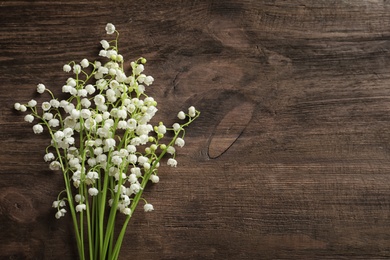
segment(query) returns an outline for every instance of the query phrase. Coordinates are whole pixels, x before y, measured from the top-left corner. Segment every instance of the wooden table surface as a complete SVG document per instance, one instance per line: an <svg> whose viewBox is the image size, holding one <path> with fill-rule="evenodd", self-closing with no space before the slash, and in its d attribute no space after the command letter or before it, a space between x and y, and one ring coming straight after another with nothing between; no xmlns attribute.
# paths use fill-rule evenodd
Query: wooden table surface
<svg viewBox="0 0 390 260"><path fill-rule="evenodd" d="M174 122L177 111L194 104L201 112L201 117L187 130L185 147L178 150L178 168L160 168L160 183L145 191L147 199L156 207L152 213L136 212L126 235L121 259L390 259L390 0L278 0L236 1L222 0L176 1L1 1L0 6L0 146L0 259L75 259L76 251L69 217L56 221L51 204L63 186L61 176L50 171L42 158L48 140L46 135L34 135L29 124L24 122L21 114L13 110L13 103L40 97L34 92L39 82L58 92L68 76L62 72L62 65L72 60L96 59L100 48L99 40L106 38L104 26L111 21L120 32L120 50L127 61L143 56L147 58L146 71L156 79L149 93L159 102L158 118L167 123Z"/></svg>

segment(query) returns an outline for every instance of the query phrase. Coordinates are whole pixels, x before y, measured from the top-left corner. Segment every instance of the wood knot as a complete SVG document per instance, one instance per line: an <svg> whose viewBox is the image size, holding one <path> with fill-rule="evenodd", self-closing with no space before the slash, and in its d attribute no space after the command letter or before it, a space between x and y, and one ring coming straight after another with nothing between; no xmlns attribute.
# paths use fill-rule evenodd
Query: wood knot
<svg viewBox="0 0 390 260"><path fill-rule="evenodd" d="M0 207L3 214L8 216L11 219L17 222L22 223L29 223L35 221L36 215L37 217L37 212L34 208L29 198L22 194L22 192L14 188L7 188L9 189L4 189L0 191Z"/></svg>
<svg viewBox="0 0 390 260"><path fill-rule="evenodd" d="M248 101L244 101L235 107L226 114L219 123L216 127L214 132L211 137L208 149L208 154L209 158L213 159L217 158L227 151L236 141L240 136L246 127L249 123L252 117L254 110L254 104Z"/></svg>

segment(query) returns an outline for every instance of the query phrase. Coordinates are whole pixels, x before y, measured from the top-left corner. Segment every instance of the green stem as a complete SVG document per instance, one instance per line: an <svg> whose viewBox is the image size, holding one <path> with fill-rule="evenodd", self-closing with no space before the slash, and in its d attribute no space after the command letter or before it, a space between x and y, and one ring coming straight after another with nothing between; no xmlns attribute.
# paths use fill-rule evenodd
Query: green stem
<svg viewBox="0 0 390 260"><path fill-rule="evenodd" d="M137 206L140 199L141 199L143 191L146 186L147 183L157 164L163 157L166 154L168 147L174 145L175 142L184 127L188 126L191 123L201 114L197 111L195 117L190 118L190 120L186 123L182 125L181 130L175 132L175 135L169 144L166 149L164 149L157 159L154 162L152 166L149 170L149 171L145 173L144 177L141 183L141 187L140 191L136 194L132 202L131 207L131 213L126 219L118 236L114 249L113 256L111 259L114 260L118 259L120 250L127 227L132 215L132 214Z"/></svg>
<svg viewBox="0 0 390 260"><path fill-rule="evenodd" d="M83 225L84 227L83 220L83 211L81 211L79 215L80 227L80 232L81 248L82 258L83 260L85 259L84 242L84 238Z"/></svg>
<svg viewBox="0 0 390 260"><path fill-rule="evenodd" d="M104 177L103 186L100 204L99 219L99 240L100 256L103 257L101 256L105 255L104 244L104 216L106 203L106 199L108 187L108 174L109 173L105 172Z"/></svg>
<svg viewBox="0 0 390 260"><path fill-rule="evenodd" d="M72 219L73 224L75 233L76 240L79 256L81 260L84 260L84 257L82 247L82 241L79 230L76 212L75 213L75 208L73 202L73 196L70 182L70 178L68 175L67 166L65 169L65 165L62 159L63 158L61 153L56 143L54 143L54 147L58 156L58 159L60 163L65 185L66 192ZM37 115L35 115L39 118L44 122L46 126L49 131L52 140L55 140L53 132L48 122L41 117Z"/></svg>
<svg viewBox="0 0 390 260"><path fill-rule="evenodd" d="M92 230L92 226L91 219L92 221L89 205L88 194L87 187L85 187L84 192L85 201L86 207L87 228L88 232L88 238L89 252L90 260L92 260L94 251L93 248Z"/></svg>
<svg viewBox="0 0 390 260"><path fill-rule="evenodd" d="M105 256L109 250L108 254L110 257L112 249L108 250L109 245L112 245L113 241L112 242L113 238L115 224L115 220L119 201L119 198L121 193L122 179L122 175L121 173L123 169L123 165L119 171L119 180L117 184L117 191L115 194L113 202L110 211L109 217L107 223L106 231L104 239L103 248L103 256Z"/></svg>
<svg viewBox="0 0 390 260"><path fill-rule="evenodd" d="M96 214L97 210L96 206L97 202L97 198L93 196L92 201L92 217L91 215L93 230L91 231L93 231L91 239L91 243L93 243L93 259L96 260L97 260L98 252L98 234L99 230L98 221L98 215Z"/></svg>

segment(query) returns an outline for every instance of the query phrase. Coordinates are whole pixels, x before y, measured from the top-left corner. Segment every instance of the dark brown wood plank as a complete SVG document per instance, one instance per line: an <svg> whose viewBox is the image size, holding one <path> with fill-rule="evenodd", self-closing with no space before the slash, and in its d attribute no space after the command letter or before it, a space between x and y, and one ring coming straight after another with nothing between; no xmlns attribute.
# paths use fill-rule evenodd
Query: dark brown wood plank
<svg viewBox="0 0 390 260"><path fill-rule="evenodd" d="M75 259L76 251L72 238L70 218L56 220L51 205L62 185L61 175L51 173L42 159L48 136L35 136L22 117L12 109L14 102L38 98L34 92L37 83L44 83L58 93L67 76L62 71L62 65L70 60L95 59L99 50L99 41L106 37L103 30L107 22L113 22L121 33L120 49L127 61L142 56L148 58L147 70L155 79L152 95L159 103L159 117L165 122L173 122L177 111L193 104L201 110L202 116L188 129L186 145L178 154L178 168L172 170L166 167L160 170L161 182L146 191L146 196L156 210L146 215L141 209L136 213L126 236L121 259L199 259L388 259L390 255L390 53L390 1L360 0L331 1L327 0L293 1L266 0L252 1L171 1L3 1L0 5L1 18L0 35L0 104L0 259Z"/></svg>

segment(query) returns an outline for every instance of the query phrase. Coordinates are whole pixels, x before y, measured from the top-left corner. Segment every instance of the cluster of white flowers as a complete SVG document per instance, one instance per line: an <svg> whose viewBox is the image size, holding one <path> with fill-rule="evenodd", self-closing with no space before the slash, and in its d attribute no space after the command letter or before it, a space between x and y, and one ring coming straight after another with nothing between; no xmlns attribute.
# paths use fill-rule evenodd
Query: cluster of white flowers
<svg viewBox="0 0 390 260"><path fill-rule="evenodd" d="M52 205L57 209L56 219L65 215L65 200L72 200L75 211L79 213L88 209L88 201L98 196L103 192L107 193L108 204L127 216L133 212L131 206L136 195L144 189L147 181L154 183L160 182L157 172L162 156L167 153L171 156L166 163L173 168L177 166L175 146L184 147L184 128L199 116L199 112L192 106L188 110L188 114L182 111L176 116L182 120L188 119L183 123L175 123L171 128L160 122L155 127L150 123L157 111L157 102L145 93L146 88L155 82L152 76L144 74L146 59L142 57L131 63L131 72L128 76L123 69L124 59L118 52L117 39L112 41L102 40L99 56L109 60L104 63L97 61L91 62L84 58L80 63L72 62L63 66L63 71L73 74L62 87L62 92L69 95L68 99L58 100L51 91L42 84L37 85L37 93L50 93L51 99L40 104L32 99L26 104L15 103L15 109L24 112L30 109L31 113L27 114L24 119L30 123L37 121L32 127L34 133L39 134L47 129L51 136L51 141L43 160L49 162L51 170L62 170L66 180L75 187L71 190L68 186L66 192L68 196L58 198ZM108 35L116 32L114 24L107 24L106 29ZM172 131L171 139L166 144L162 142L168 131ZM153 206L145 201L144 211L153 211Z"/></svg>

